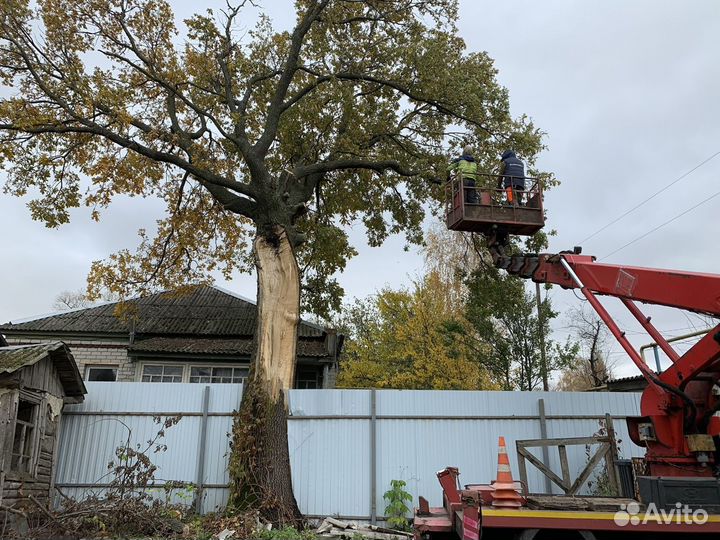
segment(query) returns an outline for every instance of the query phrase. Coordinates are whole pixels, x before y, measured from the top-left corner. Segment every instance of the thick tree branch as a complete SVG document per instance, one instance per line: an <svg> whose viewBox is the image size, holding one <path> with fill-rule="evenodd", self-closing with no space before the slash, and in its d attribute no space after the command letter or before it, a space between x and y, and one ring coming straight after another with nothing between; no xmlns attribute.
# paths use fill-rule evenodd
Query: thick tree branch
<svg viewBox="0 0 720 540"><path fill-rule="evenodd" d="M203 118L207 118L223 137L234 143L243 155L249 151L250 146L246 138L243 138L227 131L220 120L206 110L202 109L196 105L179 90L178 85L165 80L157 75L153 71L144 68L136 62L122 55L109 51L101 50L102 53L109 58L113 58L126 64L137 71L149 80L155 83L172 95L178 98L194 112L204 122ZM122 42L117 43L122 46Z"/></svg>
<svg viewBox="0 0 720 540"><path fill-rule="evenodd" d="M31 58L26 51L24 44L32 51L38 47L27 34L20 42L11 38L12 33L4 28L7 40L14 45L16 53L22 58L23 64L22 68L28 72L41 92L48 97L51 102L64 111L72 119L73 124L68 123L28 125L24 124L19 126L13 123L0 124L0 130L37 135L47 133L67 134L80 133L97 135L118 145L153 160L177 166L190 174L209 190L218 201L231 211L253 218L255 210L255 192L249 185L226 178L211 171L197 166L175 154L154 149L98 123L92 118L83 117L79 112L49 85L37 69L42 69L42 64L37 57ZM146 69L121 55L108 53L112 56L129 64L169 92L168 105L168 113L175 128L180 129L175 113L174 98L178 97L200 116L204 128L203 112L181 94L174 85L154 75L155 71L151 63L137 46L131 33L122 20L121 24L130 42L129 46L121 42L116 43L130 50L149 67ZM146 134L158 133L157 129L131 116L130 124ZM93 100L95 108L113 120L119 116L112 108ZM190 140L193 134L180 145L190 156ZM172 137L161 135L161 139L173 145ZM69 90L80 92L72 85L68 85ZM214 118L208 116L214 124L219 124Z"/></svg>
<svg viewBox="0 0 720 540"><path fill-rule="evenodd" d="M267 152L276 136L280 118L283 112L283 105L293 78L299 67L299 61L300 53L305 37L312 25L318 18L330 0L312 2L293 32L284 67L277 84L268 111L263 132L253 148L257 155L264 156Z"/></svg>
<svg viewBox="0 0 720 540"><path fill-rule="evenodd" d="M361 159L337 159L339 160L321 162L310 165L296 167L294 171L294 175L299 178L315 174L322 174L337 170L359 169L372 170L378 172L383 172L386 170L392 170L402 176L410 177L418 175L419 172L403 167L398 161L392 160L382 160L376 161Z"/></svg>
<svg viewBox="0 0 720 540"><path fill-rule="evenodd" d="M175 99L176 99L176 94L170 91L168 94L166 105L171 122L171 131L175 133L189 141L199 139L207 130L207 125L204 116L200 115L199 118L202 126L194 132L187 132L180 124L177 115Z"/></svg>
<svg viewBox="0 0 720 540"><path fill-rule="evenodd" d="M284 112L292 107L304 97L320 86L320 85L333 79L334 76L328 75L326 76L320 76L297 92L283 103L281 110L281 112Z"/></svg>
<svg viewBox="0 0 720 540"><path fill-rule="evenodd" d="M501 136L483 124L454 109L452 105L448 104L436 99L425 97L414 91L406 85L394 80L376 77L371 75L346 71L334 73L332 76L328 75L324 75L306 67L300 69L317 77L319 82L324 82L334 78L340 80L361 81L374 83L391 88L413 101L428 104L442 114L462 120L484 131L494 137ZM310 91L317 85L307 89Z"/></svg>
<svg viewBox="0 0 720 540"><path fill-rule="evenodd" d="M236 208L242 208L248 212L248 217L252 217L254 192L248 185L222 177L206 169L198 167L177 155L153 149L88 120L78 120L82 125L49 124L32 126L20 126L4 123L0 124L0 130L22 133L30 133L34 135L49 133L64 134L73 134L80 133L96 135L104 138L120 146L153 160L174 165L188 172L202 184L209 189L212 187L238 193L246 197L232 196ZM246 200L247 204L239 204L238 199Z"/></svg>

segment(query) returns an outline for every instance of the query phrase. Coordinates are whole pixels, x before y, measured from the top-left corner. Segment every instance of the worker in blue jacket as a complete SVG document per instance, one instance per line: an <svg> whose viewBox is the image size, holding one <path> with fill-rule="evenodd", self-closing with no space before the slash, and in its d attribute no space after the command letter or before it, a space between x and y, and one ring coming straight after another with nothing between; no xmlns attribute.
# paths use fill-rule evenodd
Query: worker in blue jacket
<svg viewBox="0 0 720 540"><path fill-rule="evenodd" d="M505 190L508 203L516 205L522 205L522 192L525 191L525 170L524 163L518 158L513 150L506 150L501 157L501 161L499 182Z"/></svg>
<svg viewBox="0 0 720 540"><path fill-rule="evenodd" d="M462 175L465 194L465 203L478 204L479 200L478 194L475 188L478 177L478 170L476 161L474 159L471 145L466 145L463 149L463 153L459 158L455 158L448 167L448 175L455 170Z"/></svg>

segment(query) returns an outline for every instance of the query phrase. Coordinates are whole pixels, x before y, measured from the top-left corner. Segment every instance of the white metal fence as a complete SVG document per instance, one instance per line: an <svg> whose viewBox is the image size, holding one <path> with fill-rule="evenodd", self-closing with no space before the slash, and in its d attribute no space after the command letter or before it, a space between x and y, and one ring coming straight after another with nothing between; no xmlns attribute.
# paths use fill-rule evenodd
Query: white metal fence
<svg viewBox="0 0 720 540"><path fill-rule="evenodd" d="M642 455L642 449L630 443L624 419L639 413L639 394L597 393L356 390L291 390L290 395L289 441L294 489L301 510L310 517L338 516L367 521L384 514L383 494L392 479L404 479L412 496L424 495L432 505L441 505L441 492L434 473L447 466L458 466L462 483L487 483L496 476L498 436L506 436L514 477L519 478L514 450L516 440L546 437L590 436L597 432L606 413L612 414L623 458ZM163 441L168 450L153 455L158 481L181 481L195 483L203 513L222 507L227 499L227 451L233 411L239 404L243 386L226 384L86 383L89 392L83 404L66 407L63 414L55 482L65 495L80 497L93 492L101 492L109 480L107 466L117 448L130 436L133 444L143 444L159 430L152 416L183 416L177 425L168 429ZM587 462L585 447L567 447L571 474L576 475ZM528 472L529 489L534 492L548 492L548 481L531 466ZM548 463L559 471L558 458L551 450Z"/></svg>

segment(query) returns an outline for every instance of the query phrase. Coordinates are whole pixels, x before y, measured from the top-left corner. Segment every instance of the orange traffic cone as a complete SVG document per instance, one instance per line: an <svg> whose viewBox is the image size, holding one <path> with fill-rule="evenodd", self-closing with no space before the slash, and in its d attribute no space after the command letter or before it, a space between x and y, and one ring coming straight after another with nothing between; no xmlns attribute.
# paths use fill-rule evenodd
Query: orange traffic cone
<svg viewBox="0 0 720 540"><path fill-rule="evenodd" d="M492 507L502 507L517 508L525 505L525 500L517 491L513 480L504 437L500 436L499 439L498 465L497 478L493 486L494 487Z"/></svg>

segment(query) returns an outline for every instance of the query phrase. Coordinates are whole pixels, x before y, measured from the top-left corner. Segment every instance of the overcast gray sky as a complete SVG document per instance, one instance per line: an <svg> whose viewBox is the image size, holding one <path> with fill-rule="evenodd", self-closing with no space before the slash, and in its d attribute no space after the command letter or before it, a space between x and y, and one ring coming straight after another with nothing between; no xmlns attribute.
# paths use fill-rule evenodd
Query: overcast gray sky
<svg viewBox="0 0 720 540"><path fill-rule="evenodd" d="M718 59L720 28L720 2L713 0L660 1L656 0L466 1L461 2L460 31L470 50L486 50L497 63L499 81L509 89L513 114L528 114L547 134L548 149L538 162L541 168L555 172L563 184L546 195L549 225L559 233L551 241L551 251L570 248L720 150L720 66ZM83 288L90 263L124 247L135 247L137 228L151 225L163 207L153 200L117 201L99 225L91 222L84 208L77 211L71 224L54 231L32 221L22 201L0 193L0 228L3 240L0 270L0 322L48 313L59 291ZM641 240L603 260L607 262L720 273L718 245L720 195ZM584 252L600 258L720 191L720 159L719 155L630 215L583 243ZM339 279L350 297L365 296L384 286L402 286L422 271L422 257L417 251L403 252L403 238L392 238L381 248L367 248L360 228L350 234L360 252ZM673 336L704 325L694 317L663 308L648 309L658 327ZM619 303L609 299L606 303L637 345L649 342ZM279 28L292 24L292 2L267 0L262 4ZM256 281L249 275L219 285L254 299ZM551 294L562 312L581 303L571 292L554 289ZM612 352L620 375L635 375L635 369L615 345ZM190 2L172 1L181 19L191 13ZM568 319L561 315L555 325L558 338L566 336Z"/></svg>

